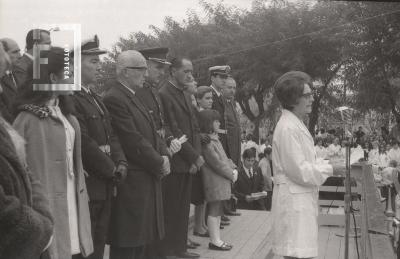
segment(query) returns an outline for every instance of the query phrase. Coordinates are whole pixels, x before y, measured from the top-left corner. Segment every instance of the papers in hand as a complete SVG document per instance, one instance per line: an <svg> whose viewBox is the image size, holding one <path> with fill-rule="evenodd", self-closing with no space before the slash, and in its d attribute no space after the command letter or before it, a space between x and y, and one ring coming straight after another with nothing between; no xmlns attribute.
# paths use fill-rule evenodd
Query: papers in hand
<svg viewBox="0 0 400 259"><path fill-rule="evenodd" d="M182 135L178 140L179 141L181 145L187 141L188 139L186 135Z"/></svg>
<svg viewBox="0 0 400 259"><path fill-rule="evenodd" d="M268 196L268 193L265 191L261 191L263 192L251 193L250 197L251 195L251 198L255 199L259 199L264 198Z"/></svg>

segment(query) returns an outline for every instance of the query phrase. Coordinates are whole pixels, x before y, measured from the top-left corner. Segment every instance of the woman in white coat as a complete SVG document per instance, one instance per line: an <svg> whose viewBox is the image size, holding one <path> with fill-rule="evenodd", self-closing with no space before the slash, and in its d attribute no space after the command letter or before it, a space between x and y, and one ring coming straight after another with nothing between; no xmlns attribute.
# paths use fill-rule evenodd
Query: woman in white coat
<svg viewBox="0 0 400 259"><path fill-rule="evenodd" d="M311 89L312 83L310 76L302 72L292 71L281 76L275 83L275 93L283 108L282 114L276 126L273 138L272 157L274 175L274 183L272 211L273 219L273 250L275 254L282 256L286 259L293 258L313 258L318 256L318 189L333 172L332 165L325 163L320 159L316 160L316 153L313 139L311 135L303 121L307 114L311 112L313 97Z"/></svg>

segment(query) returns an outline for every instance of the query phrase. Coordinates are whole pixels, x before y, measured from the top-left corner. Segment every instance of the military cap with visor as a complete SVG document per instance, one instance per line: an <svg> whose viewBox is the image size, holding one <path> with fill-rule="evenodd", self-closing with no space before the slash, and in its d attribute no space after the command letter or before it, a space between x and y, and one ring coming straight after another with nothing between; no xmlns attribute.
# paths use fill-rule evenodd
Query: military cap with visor
<svg viewBox="0 0 400 259"><path fill-rule="evenodd" d="M155 48L150 48L139 50L140 53L144 56L146 60L150 60L153 61L166 65L171 65L171 63L167 61L167 54L169 50L168 48L164 47L159 47Z"/></svg>

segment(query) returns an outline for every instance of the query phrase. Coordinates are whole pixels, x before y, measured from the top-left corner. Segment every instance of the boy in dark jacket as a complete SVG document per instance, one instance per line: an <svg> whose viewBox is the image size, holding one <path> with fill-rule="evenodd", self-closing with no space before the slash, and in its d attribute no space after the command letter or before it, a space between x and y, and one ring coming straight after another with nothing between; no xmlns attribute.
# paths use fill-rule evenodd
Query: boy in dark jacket
<svg viewBox="0 0 400 259"><path fill-rule="evenodd" d="M252 197L251 193L256 193L264 191L264 182L262 174L258 167L255 167L254 164L256 160L256 152L252 149L247 149L243 152L242 159L243 157L243 162L239 169L238 174L238 179L234 185L234 193L238 200L237 207L238 209L257 210L266 210L265 203L265 197L261 198L257 197Z"/></svg>

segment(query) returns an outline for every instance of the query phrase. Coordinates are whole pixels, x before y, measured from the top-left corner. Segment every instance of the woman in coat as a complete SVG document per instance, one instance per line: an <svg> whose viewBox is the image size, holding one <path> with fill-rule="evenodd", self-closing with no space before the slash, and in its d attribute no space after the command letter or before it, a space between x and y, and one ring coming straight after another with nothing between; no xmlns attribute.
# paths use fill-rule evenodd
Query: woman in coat
<svg viewBox="0 0 400 259"><path fill-rule="evenodd" d="M283 107L282 114L276 126L273 138L272 157L274 176L273 202L272 206L273 226L273 250L275 254L288 258L313 258L318 256L318 189L333 172L332 165L316 161L316 153L313 138L302 120L311 112L313 97L311 89L312 83L310 76L302 72L292 71L281 76L276 82L274 88L278 99Z"/></svg>
<svg viewBox="0 0 400 259"><path fill-rule="evenodd" d="M13 126L26 141L26 153L28 166L34 175L41 181L50 202L50 209L54 217L54 240L49 249L51 258L58 259L65 259L86 257L93 252L90 218L88 207L88 197L85 182L81 156L81 136L78 120L72 115L73 105L66 92L46 91L34 91L31 82L22 88L16 104L18 115ZM52 48L48 55L49 83L64 83L64 50L60 48Z"/></svg>
<svg viewBox="0 0 400 259"><path fill-rule="evenodd" d="M220 225L221 217L223 214L223 201L231 198L231 182L236 182L238 173L236 169L236 166L227 156L218 137L220 122L220 116L217 111L209 109L210 110L204 110L199 112L199 123L201 133L208 134L211 140L209 144L204 145L202 148L202 154L205 160L205 164L201 168L201 173L203 181L205 197L208 207L208 213L207 222L210 238L209 249L225 251L232 249L232 246L222 241L220 237Z"/></svg>

